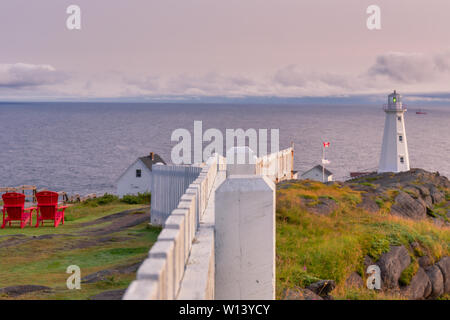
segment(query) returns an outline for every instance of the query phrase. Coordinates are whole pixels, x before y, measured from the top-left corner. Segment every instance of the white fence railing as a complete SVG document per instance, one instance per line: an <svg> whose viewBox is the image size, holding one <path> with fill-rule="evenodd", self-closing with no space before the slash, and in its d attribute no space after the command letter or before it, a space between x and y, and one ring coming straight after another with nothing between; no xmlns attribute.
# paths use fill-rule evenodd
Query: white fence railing
<svg viewBox="0 0 450 320"><path fill-rule="evenodd" d="M153 187L151 215L157 215L156 221L164 226L156 242L151 248L147 259L143 262L138 270L136 280L131 283L123 298L127 300L142 299L214 299L214 272L215 268L214 255L214 227L215 223L214 194L216 189L225 179L227 167L226 159L218 154L209 159L203 167L193 167L192 171L176 168L177 166L158 166L158 173L162 173L159 178L152 180L159 185ZM293 178L293 148L289 148L257 159L253 173L260 175L265 175L275 182ZM189 177L185 179L178 172L182 172ZM158 192L168 193L164 195L157 195ZM170 185L175 182L176 187ZM165 169L162 167L174 167ZM153 212L154 208L159 211Z"/></svg>
<svg viewBox="0 0 450 320"><path fill-rule="evenodd" d="M155 165L152 169L152 185L151 190L155 190L152 192L151 211L151 223L154 225L163 225L166 220L172 211L177 207L181 197L186 191L190 184L198 177L203 168L196 166L168 165Z"/></svg>
<svg viewBox="0 0 450 320"><path fill-rule="evenodd" d="M273 181L277 183L278 182L285 180L293 179L293 163L294 151L292 147L275 153L274 153L261 157L257 158L256 163L256 175L264 175L268 177Z"/></svg>
<svg viewBox="0 0 450 320"><path fill-rule="evenodd" d="M164 227L159 235L157 240L150 250L148 258L143 262L137 272L137 279L131 283L124 296L124 299L176 299L178 294L199 223L207 207L208 201L214 185L218 170L219 157L216 156L209 159L207 163L201 170L197 178L188 187L179 200L178 206L171 213L164 222Z"/></svg>

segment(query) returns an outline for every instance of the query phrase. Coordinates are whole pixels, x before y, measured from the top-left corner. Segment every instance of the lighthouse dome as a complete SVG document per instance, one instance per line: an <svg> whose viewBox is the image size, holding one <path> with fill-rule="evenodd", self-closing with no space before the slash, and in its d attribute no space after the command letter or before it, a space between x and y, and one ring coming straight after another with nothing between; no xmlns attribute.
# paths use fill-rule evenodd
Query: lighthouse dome
<svg viewBox="0 0 450 320"><path fill-rule="evenodd" d="M400 103L401 101L401 95L396 92L396 90L394 90L394 92L389 95L388 98L388 103L391 104Z"/></svg>
<svg viewBox="0 0 450 320"><path fill-rule="evenodd" d="M406 109L404 109L402 103L402 99L401 95L394 90L394 92L388 95L388 103L389 104L385 105L385 111L388 112L393 112L406 111Z"/></svg>

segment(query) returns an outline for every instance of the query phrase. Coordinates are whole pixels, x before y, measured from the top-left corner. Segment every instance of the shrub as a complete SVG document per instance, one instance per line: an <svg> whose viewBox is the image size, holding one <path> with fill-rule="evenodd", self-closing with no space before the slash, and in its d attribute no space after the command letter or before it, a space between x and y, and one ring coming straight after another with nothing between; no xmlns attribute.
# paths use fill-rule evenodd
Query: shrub
<svg viewBox="0 0 450 320"><path fill-rule="evenodd" d="M368 182L362 182L359 184L366 186L373 187L371 188L375 188L377 187L373 184Z"/></svg>
<svg viewBox="0 0 450 320"><path fill-rule="evenodd" d="M352 193L345 193L343 196L344 200L345 200L351 203L349 204L355 205L361 202L361 198L360 194Z"/></svg>
<svg viewBox="0 0 450 320"><path fill-rule="evenodd" d="M378 260L382 253L388 252L390 248L390 244L388 239L383 238L379 238L374 236L374 238L372 241L371 246L369 250L368 255L376 260Z"/></svg>
<svg viewBox="0 0 450 320"><path fill-rule="evenodd" d="M101 205L106 205L118 200L118 197L116 196L111 194L105 193L103 196L91 199L89 199L84 202L83 201L83 205L94 207Z"/></svg>
<svg viewBox="0 0 450 320"><path fill-rule="evenodd" d="M317 200L319 198L315 195L305 194L302 194L301 197L305 199Z"/></svg>
<svg viewBox="0 0 450 320"><path fill-rule="evenodd" d="M139 193L136 195L124 195L121 200L123 202L129 204L149 204L151 200L151 194L147 192L145 193Z"/></svg>
<svg viewBox="0 0 450 320"><path fill-rule="evenodd" d="M379 207L379 208L383 208L384 206L384 200L380 198L376 198L375 201Z"/></svg>

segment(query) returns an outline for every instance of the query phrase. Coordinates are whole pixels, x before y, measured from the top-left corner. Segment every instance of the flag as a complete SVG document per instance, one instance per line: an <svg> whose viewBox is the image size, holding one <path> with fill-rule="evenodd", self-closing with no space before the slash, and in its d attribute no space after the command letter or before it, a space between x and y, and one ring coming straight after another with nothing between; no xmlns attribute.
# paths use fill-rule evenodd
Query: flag
<svg viewBox="0 0 450 320"><path fill-rule="evenodd" d="M330 142L323 142L324 149L325 148L330 146Z"/></svg>

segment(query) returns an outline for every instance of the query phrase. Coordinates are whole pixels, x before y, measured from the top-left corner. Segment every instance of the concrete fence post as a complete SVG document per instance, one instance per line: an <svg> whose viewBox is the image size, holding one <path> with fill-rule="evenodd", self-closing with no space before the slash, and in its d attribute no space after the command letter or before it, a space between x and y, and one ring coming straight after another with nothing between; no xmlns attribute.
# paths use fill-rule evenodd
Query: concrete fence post
<svg viewBox="0 0 450 320"><path fill-rule="evenodd" d="M275 184L265 176L249 175L229 175L225 181L217 188L215 195L215 299L275 299Z"/></svg>

